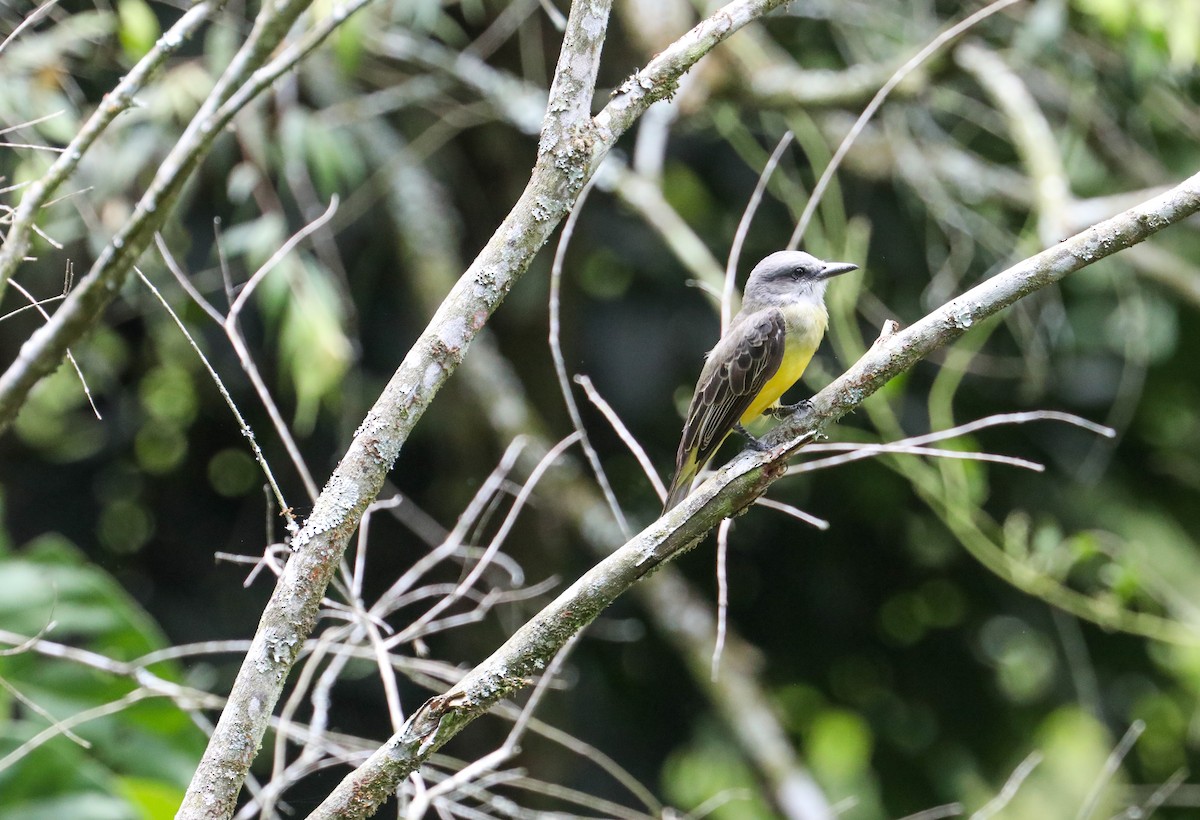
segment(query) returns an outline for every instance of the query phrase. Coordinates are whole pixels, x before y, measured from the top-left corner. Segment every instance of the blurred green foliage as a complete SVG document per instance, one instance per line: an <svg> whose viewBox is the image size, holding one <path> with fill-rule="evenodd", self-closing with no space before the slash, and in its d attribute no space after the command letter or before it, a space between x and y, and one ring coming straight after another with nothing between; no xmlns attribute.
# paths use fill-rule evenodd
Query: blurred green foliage
<svg viewBox="0 0 1200 820"><path fill-rule="evenodd" d="M146 820L173 817L205 738L186 713L168 700L143 690L134 680L66 658L40 655L28 649L0 657L0 700L7 718L0 726L0 816L19 818L111 818ZM122 587L63 538L47 535L14 551L6 547L0 565L0 584L6 591L0 602L0 622L4 629L61 643L117 661L130 661L168 645L163 633ZM161 679L177 683L183 679L174 663L157 663L147 668ZM124 709L107 708L125 699Z"/></svg>

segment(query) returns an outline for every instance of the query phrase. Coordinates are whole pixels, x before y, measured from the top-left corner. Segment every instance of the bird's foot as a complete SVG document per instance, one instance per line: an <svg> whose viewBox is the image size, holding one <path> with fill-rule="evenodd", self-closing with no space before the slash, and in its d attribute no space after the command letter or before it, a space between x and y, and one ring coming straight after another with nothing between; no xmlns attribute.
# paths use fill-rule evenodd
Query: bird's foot
<svg viewBox="0 0 1200 820"><path fill-rule="evenodd" d="M764 441L754 436L746 430L744 426L739 423L734 425L734 429L747 440L747 446L751 449L757 452L763 452L769 450L770 446Z"/></svg>

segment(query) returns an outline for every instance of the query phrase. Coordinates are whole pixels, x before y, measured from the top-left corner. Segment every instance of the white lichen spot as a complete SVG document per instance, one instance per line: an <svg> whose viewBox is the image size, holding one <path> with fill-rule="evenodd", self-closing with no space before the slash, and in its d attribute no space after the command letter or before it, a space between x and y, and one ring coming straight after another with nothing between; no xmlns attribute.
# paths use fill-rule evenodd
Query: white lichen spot
<svg viewBox="0 0 1200 820"><path fill-rule="evenodd" d="M435 362L432 362L426 366L423 374L422 385L427 390L431 390L435 388L439 381L442 370L441 365Z"/></svg>
<svg viewBox="0 0 1200 820"><path fill-rule="evenodd" d="M496 286L496 277L494 269L489 266L477 271L474 278L475 292L475 296L479 298L487 298L494 290Z"/></svg>
<svg viewBox="0 0 1200 820"><path fill-rule="evenodd" d="M1151 212L1143 215L1143 223L1151 230L1158 230L1170 224L1169 220L1160 214L1155 212Z"/></svg>
<svg viewBox="0 0 1200 820"><path fill-rule="evenodd" d="M354 438L360 438L364 436L373 436L383 431L386 427L384 421L376 413L369 413L354 433ZM402 395L412 389L406 388L402 386L401 389Z"/></svg>
<svg viewBox="0 0 1200 820"><path fill-rule="evenodd" d="M602 13L594 13L584 15L581 21L581 28L586 36L590 39L595 40L603 36L606 26L606 15Z"/></svg>
<svg viewBox="0 0 1200 820"><path fill-rule="evenodd" d="M1098 251L1103 245L1103 238L1096 232L1092 232L1084 241L1080 243L1079 249L1074 254L1077 258L1085 262L1090 262L1096 259L1098 255Z"/></svg>
<svg viewBox="0 0 1200 820"><path fill-rule="evenodd" d="M304 546L316 535L330 530L344 522L349 512L357 505L360 495L360 488L347 478L335 473L330 479L320 496L312 513L301 530L292 541L292 547L297 550Z"/></svg>
<svg viewBox="0 0 1200 820"><path fill-rule="evenodd" d="M467 342L467 323L463 317L455 317L443 324L440 336L442 344L449 350L460 350Z"/></svg>
<svg viewBox="0 0 1200 820"><path fill-rule="evenodd" d="M286 666L292 656L292 649L299 639L294 635L279 636L274 629L269 629L266 634L262 654L256 662L256 668L262 675L274 670L276 678L281 680L286 671Z"/></svg>
<svg viewBox="0 0 1200 820"><path fill-rule="evenodd" d="M546 117L542 128L542 132L538 146L538 154L541 155L551 152L559 140L559 131L552 117Z"/></svg>
<svg viewBox="0 0 1200 820"><path fill-rule="evenodd" d="M585 52L581 52L574 55L571 60L571 72L577 77L583 77L590 73L590 68L592 61L591 56Z"/></svg>
<svg viewBox="0 0 1200 820"><path fill-rule="evenodd" d="M971 311L968 306L963 305L953 307L948 314L947 321L950 326L959 329L966 329L972 326L974 319Z"/></svg>
<svg viewBox="0 0 1200 820"><path fill-rule="evenodd" d="M546 222L550 217L550 213L549 209L545 207L541 200L530 209L530 214L535 221L540 222Z"/></svg>

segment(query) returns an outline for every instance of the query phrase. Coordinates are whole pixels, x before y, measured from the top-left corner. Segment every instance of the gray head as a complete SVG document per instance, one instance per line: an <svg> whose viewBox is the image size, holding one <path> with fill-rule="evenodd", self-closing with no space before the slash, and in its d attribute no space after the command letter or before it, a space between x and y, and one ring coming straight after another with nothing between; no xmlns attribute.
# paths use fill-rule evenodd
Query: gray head
<svg viewBox="0 0 1200 820"><path fill-rule="evenodd" d="M822 299L828 279L858 269L856 264L839 262L825 262L805 252L797 251L778 251L766 257L756 265L750 274L744 292L744 309L756 310L809 298Z"/></svg>

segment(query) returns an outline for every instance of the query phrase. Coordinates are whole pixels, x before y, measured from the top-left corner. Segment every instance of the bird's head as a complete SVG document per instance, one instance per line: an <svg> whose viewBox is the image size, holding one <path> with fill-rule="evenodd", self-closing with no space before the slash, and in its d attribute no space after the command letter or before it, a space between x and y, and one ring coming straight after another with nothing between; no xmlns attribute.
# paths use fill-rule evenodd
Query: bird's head
<svg viewBox="0 0 1200 820"><path fill-rule="evenodd" d="M771 306L809 296L822 299L828 279L855 270L859 267L852 263L823 261L806 252L798 251L778 251L767 256L756 265L749 276L744 293L744 304L752 306Z"/></svg>

